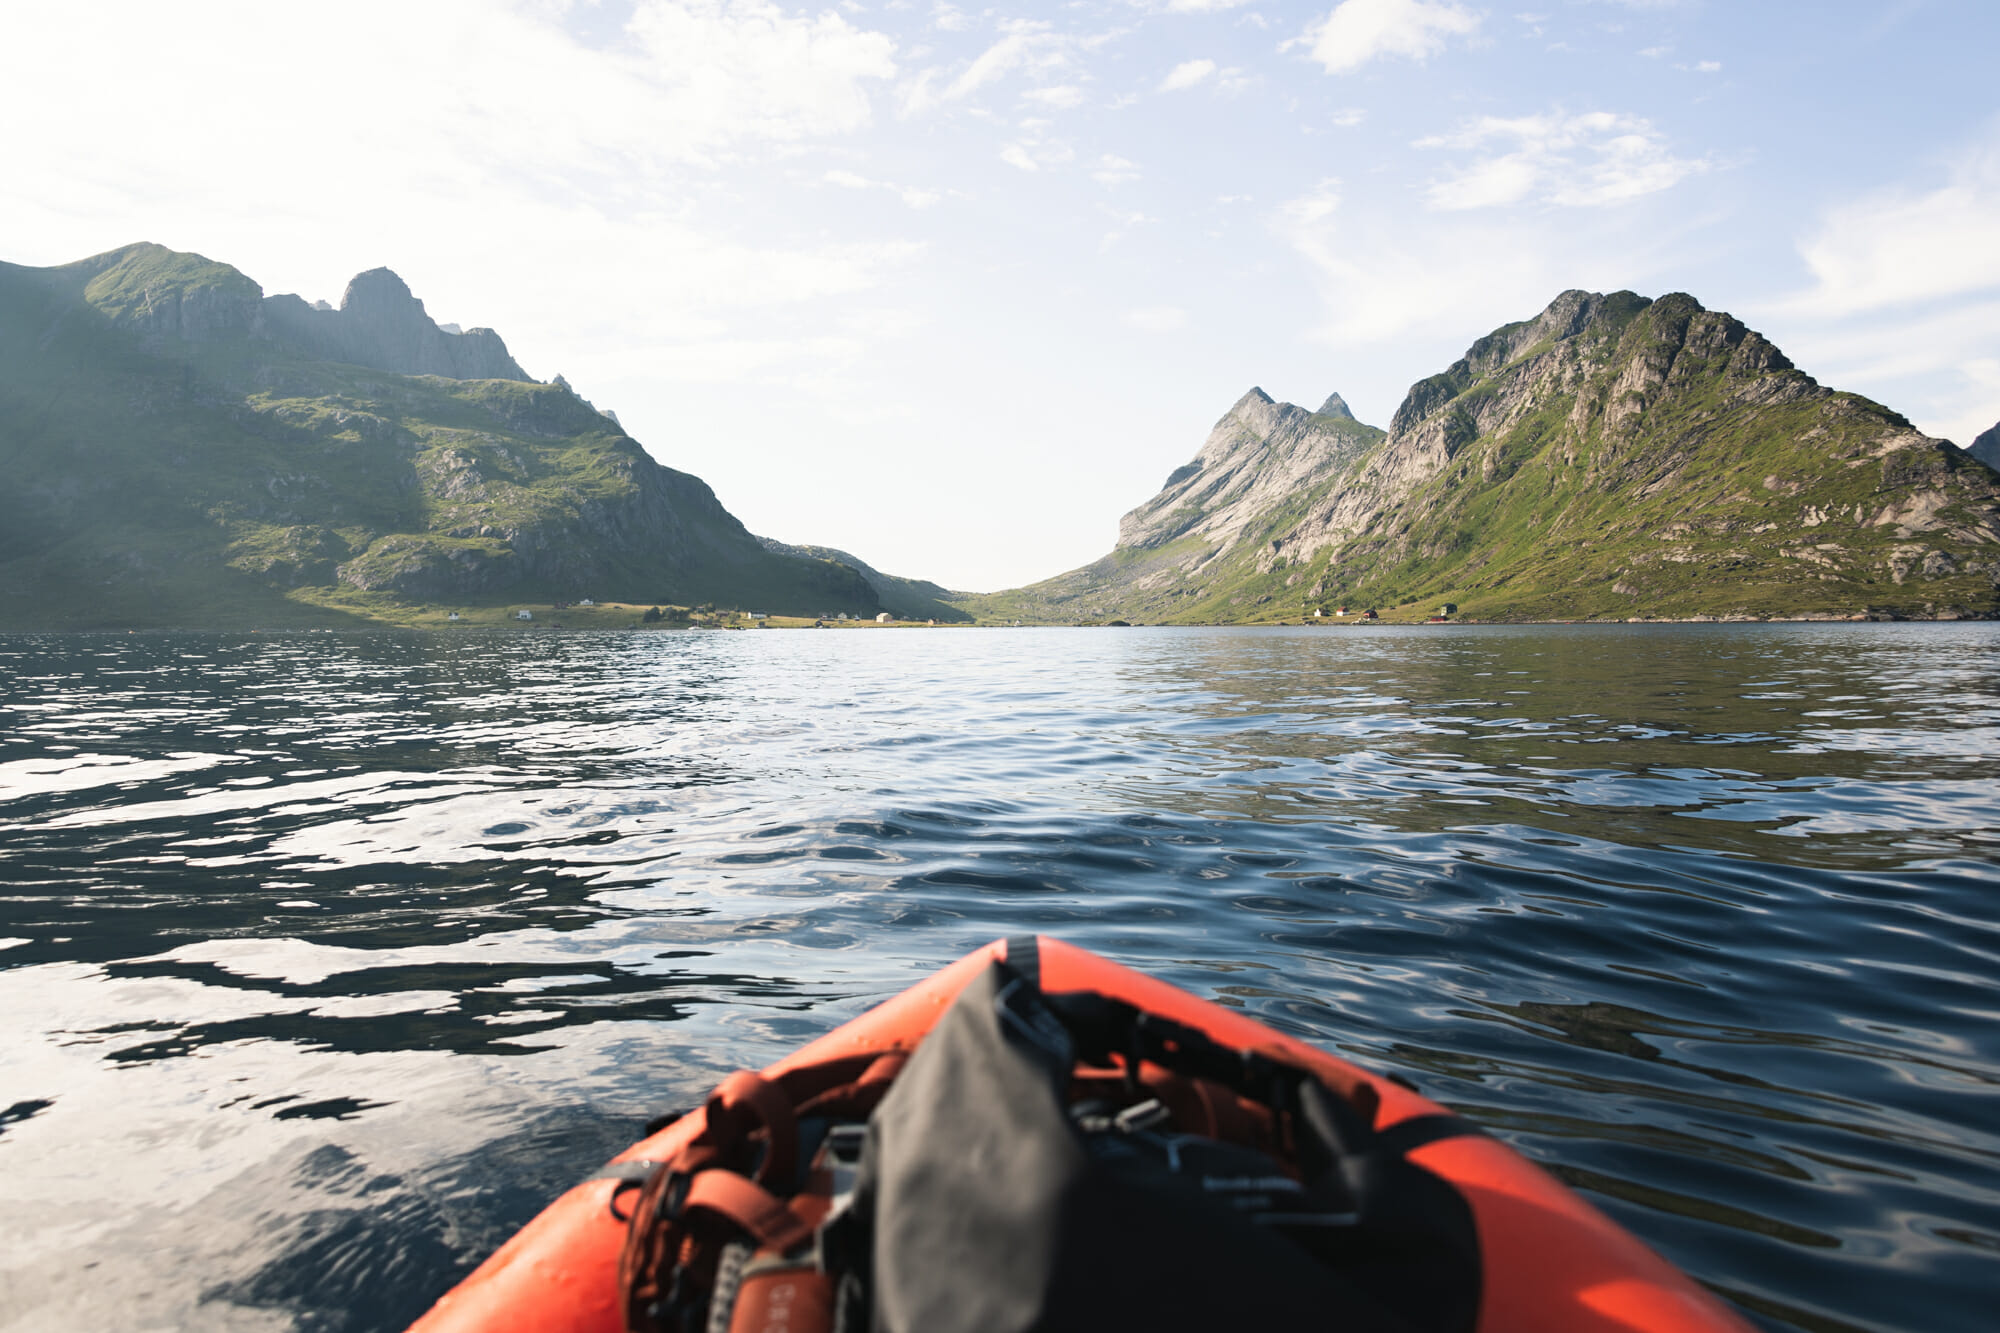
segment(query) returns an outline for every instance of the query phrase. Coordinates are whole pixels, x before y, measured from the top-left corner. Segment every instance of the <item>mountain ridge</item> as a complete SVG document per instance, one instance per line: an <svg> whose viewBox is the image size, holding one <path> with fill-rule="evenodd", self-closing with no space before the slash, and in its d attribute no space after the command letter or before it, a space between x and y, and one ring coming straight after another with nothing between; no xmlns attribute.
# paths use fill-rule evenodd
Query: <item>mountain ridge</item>
<svg viewBox="0 0 2000 1333"><path fill-rule="evenodd" d="M1193 462L1173 472L1160 493L1124 516L1117 546L1103 559L1041 583L964 603L981 615L1053 622L1112 618L1189 622L1294 618L1354 601L1423 615L1449 602L1474 617L1524 619L1918 615L1990 615L2000 610L2000 476L1955 444L1925 436L1881 404L1819 385L1758 332L1680 292L1659 298L1567 290L1534 316L1487 333L1449 367L1410 386L1387 429L1343 452L1320 447L1299 467L1297 439L1306 420L1330 420L1252 390L1225 414Z"/></svg>
<svg viewBox="0 0 2000 1333"><path fill-rule="evenodd" d="M1967 448L1967 452L1988 466L2000 471L2000 422L1978 435Z"/></svg>
<svg viewBox="0 0 2000 1333"><path fill-rule="evenodd" d="M787 543L768 537L758 537L758 541L768 550L797 558L837 563L854 568L872 587L882 607L900 620L934 619L948 623L968 623L974 618L956 603L976 595L950 590L930 581L886 574L845 550L820 545Z"/></svg>
<svg viewBox="0 0 2000 1333"><path fill-rule="evenodd" d="M388 604L576 599L753 605L776 611L873 613L879 604L871 584L850 566L767 551L700 479L658 463L615 422L561 384L529 380L491 331L452 335L436 325L393 272L360 274L339 311L318 311L310 338L277 317L256 283L225 263L142 244L47 270L0 264L0 462L13 484L0 495L0 625L67 627L197 624L369 623ZM441 371L507 373L466 379Z"/></svg>

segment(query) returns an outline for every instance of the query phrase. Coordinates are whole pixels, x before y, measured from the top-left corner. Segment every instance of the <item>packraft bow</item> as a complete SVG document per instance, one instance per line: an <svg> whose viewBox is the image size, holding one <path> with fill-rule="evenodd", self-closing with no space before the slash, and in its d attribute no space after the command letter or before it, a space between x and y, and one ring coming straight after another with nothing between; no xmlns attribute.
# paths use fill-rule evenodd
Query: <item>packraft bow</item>
<svg viewBox="0 0 2000 1333"><path fill-rule="evenodd" d="M549 1206L414 1324L412 1333L1040 1333L1075 1329L1339 1329L1346 1333L1749 1333L1747 1323L1533 1163L1413 1091L1165 984L1053 939L1022 937L991 944L760 1072L731 1074L700 1108L671 1120Z"/></svg>

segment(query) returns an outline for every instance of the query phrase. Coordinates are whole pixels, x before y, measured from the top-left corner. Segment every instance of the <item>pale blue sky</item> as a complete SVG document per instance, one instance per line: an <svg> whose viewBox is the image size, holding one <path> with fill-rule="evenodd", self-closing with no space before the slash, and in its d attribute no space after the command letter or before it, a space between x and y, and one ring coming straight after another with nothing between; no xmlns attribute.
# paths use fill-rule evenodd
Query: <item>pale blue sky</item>
<svg viewBox="0 0 2000 1333"><path fill-rule="evenodd" d="M1082 3L1005 11L915 3L800 7L631 0L439 0L278 5L257 3L94 4L12 15L0 75L11 166L0 186L0 259L48 265L144 238L232 262L275 292L335 300L352 272L384 263L401 273L438 319L497 327L531 374L563 374L670 465L701 475L756 532L844 547L889 570L983 591L1046 577L1108 551L1119 514L1145 499L1251 384L1310 407L1338 389L1363 419L1385 425L1406 388L1499 323L1532 315L1562 288L1683 290L1760 328L1822 382L1867 393L1961 444L2000 416L2000 5L1960 0L1812 4L1557 0L1509 7L1433 0L1350 0L1309 5Z"/></svg>

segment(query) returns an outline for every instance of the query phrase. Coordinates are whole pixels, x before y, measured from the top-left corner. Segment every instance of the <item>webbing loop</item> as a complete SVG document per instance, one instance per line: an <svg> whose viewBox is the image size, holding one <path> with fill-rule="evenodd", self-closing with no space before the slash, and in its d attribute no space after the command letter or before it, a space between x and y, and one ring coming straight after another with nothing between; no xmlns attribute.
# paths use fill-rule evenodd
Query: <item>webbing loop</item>
<svg viewBox="0 0 2000 1333"><path fill-rule="evenodd" d="M779 1087L755 1072L740 1069L723 1080L705 1104L705 1126L699 1138L715 1144L725 1153L757 1128L765 1129L768 1142L754 1177L759 1181L777 1183L788 1188L795 1174L797 1129L792 1101Z"/></svg>
<svg viewBox="0 0 2000 1333"><path fill-rule="evenodd" d="M785 1203L749 1179L727 1170L708 1170L695 1175L688 1184L678 1210L682 1215L702 1209L731 1221L756 1240L759 1245L786 1252L810 1237L815 1227L792 1211Z"/></svg>

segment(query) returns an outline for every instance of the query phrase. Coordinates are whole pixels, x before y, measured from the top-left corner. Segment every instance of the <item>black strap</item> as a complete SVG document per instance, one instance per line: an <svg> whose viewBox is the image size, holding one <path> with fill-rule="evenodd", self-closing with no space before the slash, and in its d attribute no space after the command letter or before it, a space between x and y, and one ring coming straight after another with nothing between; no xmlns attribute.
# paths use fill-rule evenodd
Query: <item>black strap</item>
<svg viewBox="0 0 2000 1333"><path fill-rule="evenodd" d="M1010 937L1006 941L1006 965L1036 990L1041 990L1041 971L1038 936L1030 934Z"/></svg>
<svg viewBox="0 0 2000 1333"><path fill-rule="evenodd" d="M618 1182L606 1204L612 1216L622 1223L629 1223L632 1215L619 1211L620 1197L633 1189L643 1189L654 1174L664 1164L658 1161L643 1159L609 1162L586 1178L581 1184L607 1179Z"/></svg>
<svg viewBox="0 0 2000 1333"><path fill-rule="evenodd" d="M1457 1137L1485 1135L1482 1129L1459 1116L1445 1113L1415 1116L1378 1131L1376 1140L1399 1157L1428 1144Z"/></svg>

